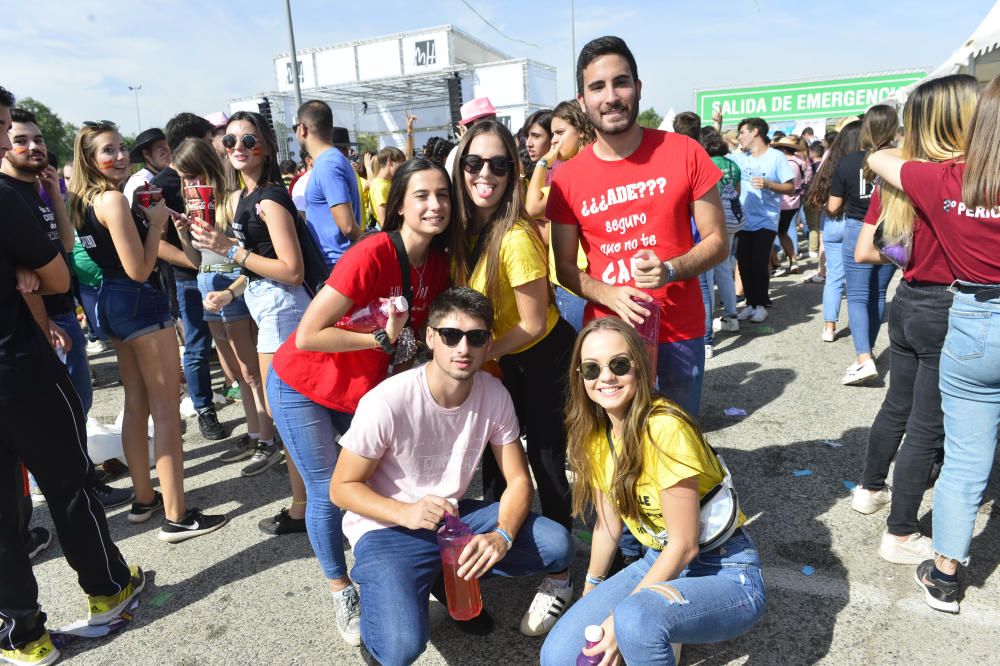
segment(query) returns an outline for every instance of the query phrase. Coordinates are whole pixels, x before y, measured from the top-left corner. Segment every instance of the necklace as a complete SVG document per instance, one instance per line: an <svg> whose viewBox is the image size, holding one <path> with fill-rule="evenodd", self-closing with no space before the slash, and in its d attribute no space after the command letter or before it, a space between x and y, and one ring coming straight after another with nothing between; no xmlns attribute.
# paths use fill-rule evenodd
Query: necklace
<svg viewBox="0 0 1000 666"><path fill-rule="evenodd" d="M414 293L414 299L416 299L422 291L423 287L423 282L424 274L426 271L428 263L429 255L428 255L423 264L422 269L418 269L415 265L411 264L414 272L418 275L418 285L417 289Z"/></svg>

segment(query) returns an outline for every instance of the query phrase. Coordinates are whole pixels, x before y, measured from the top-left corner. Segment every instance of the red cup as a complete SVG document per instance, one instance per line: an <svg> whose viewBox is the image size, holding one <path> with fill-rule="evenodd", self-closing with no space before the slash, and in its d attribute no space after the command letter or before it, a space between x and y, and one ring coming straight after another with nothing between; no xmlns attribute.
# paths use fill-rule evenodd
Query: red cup
<svg viewBox="0 0 1000 666"><path fill-rule="evenodd" d="M136 195L141 206L148 208L158 203L163 198L161 189L148 183L147 183L136 189Z"/></svg>
<svg viewBox="0 0 1000 666"><path fill-rule="evenodd" d="M214 188L209 185L190 185L183 188L187 211L188 215L192 222L203 226L214 227L215 223L216 204L214 194Z"/></svg>

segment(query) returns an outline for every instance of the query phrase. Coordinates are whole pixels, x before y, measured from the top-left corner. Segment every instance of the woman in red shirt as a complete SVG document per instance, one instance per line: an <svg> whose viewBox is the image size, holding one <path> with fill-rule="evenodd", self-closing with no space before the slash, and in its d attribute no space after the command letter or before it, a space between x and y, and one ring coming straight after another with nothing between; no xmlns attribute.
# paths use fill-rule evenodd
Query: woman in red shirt
<svg viewBox="0 0 1000 666"><path fill-rule="evenodd" d="M904 191L939 241L943 254L956 278L950 290L954 293L939 368L941 397L945 434L945 460L936 486L933 519L933 557L918 564L915 576L931 608L956 614L959 610L958 563L967 564L975 519L994 460L1000 416L1000 218L1000 77L991 82L981 97L965 140L965 159L939 163L907 161L896 151L881 151L869 158L869 166L887 183Z"/></svg>

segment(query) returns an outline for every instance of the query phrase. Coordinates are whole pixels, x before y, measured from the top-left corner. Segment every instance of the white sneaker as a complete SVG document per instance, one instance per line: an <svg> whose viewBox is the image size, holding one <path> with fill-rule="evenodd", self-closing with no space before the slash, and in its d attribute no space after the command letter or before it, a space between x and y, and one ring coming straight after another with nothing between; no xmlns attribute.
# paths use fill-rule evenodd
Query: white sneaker
<svg viewBox="0 0 1000 666"><path fill-rule="evenodd" d="M916 565L926 560L934 558L934 551L931 539L919 533L910 534L905 540L901 541L894 535L884 531L878 551L879 556L892 563Z"/></svg>
<svg viewBox="0 0 1000 666"><path fill-rule="evenodd" d="M822 332L821 338L823 342L831 343L835 341L835 337L836 333L835 330L824 328Z"/></svg>
<svg viewBox="0 0 1000 666"><path fill-rule="evenodd" d="M731 332L739 332L739 322L735 315L724 315L713 320L713 332L717 333L722 331Z"/></svg>
<svg viewBox="0 0 1000 666"><path fill-rule="evenodd" d="M88 342L86 348L87 353L92 355L102 353L108 350L109 348L108 344L99 339L95 339L95 340Z"/></svg>
<svg viewBox="0 0 1000 666"><path fill-rule="evenodd" d="M744 321L749 319L755 314L756 308L755 306L750 306L748 305L741 310L737 315L736 319L739 321Z"/></svg>
<svg viewBox="0 0 1000 666"><path fill-rule="evenodd" d="M707 344L705 346L705 359L707 360L713 358L714 354L714 350L713 345Z"/></svg>
<svg viewBox="0 0 1000 666"><path fill-rule="evenodd" d="M360 613L359 596L356 588L351 585L341 591L331 593L335 608L335 618L337 629L346 644L356 647L361 645L360 624Z"/></svg>
<svg viewBox="0 0 1000 666"><path fill-rule="evenodd" d="M771 274L772 277L780 277L784 276L789 273L789 268L785 266L779 266L772 271Z"/></svg>
<svg viewBox="0 0 1000 666"><path fill-rule="evenodd" d="M754 314L750 317L750 321L754 323L762 323L767 319L768 315L767 309L763 306L757 306Z"/></svg>
<svg viewBox="0 0 1000 666"><path fill-rule="evenodd" d="M817 273L809 277L806 281L810 283L819 284L824 283L826 280L825 276Z"/></svg>
<svg viewBox="0 0 1000 666"><path fill-rule="evenodd" d="M842 380L842 384L848 386L859 385L864 383L873 378L879 377L874 361L870 359L862 363L853 363L847 370L845 375Z"/></svg>
<svg viewBox="0 0 1000 666"><path fill-rule="evenodd" d="M810 251L808 254L809 258L814 259L818 258L819 257L819 253L814 251Z"/></svg>
<svg viewBox="0 0 1000 666"><path fill-rule="evenodd" d="M573 596L573 589L572 584L562 587L555 585L551 579L547 577L541 583L529 608L523 617L520 626L520 633L530 637L537 637L547 633L569 606Z"/></svg>
<svg viewBox="0 0 1000 666"><path fill-rule="evenodd" d="M891 490L888 486L876 491L866 489L859 485L854 488L851 506L854 510L865 515L869 515L877 511L891 502Z"/></svg>

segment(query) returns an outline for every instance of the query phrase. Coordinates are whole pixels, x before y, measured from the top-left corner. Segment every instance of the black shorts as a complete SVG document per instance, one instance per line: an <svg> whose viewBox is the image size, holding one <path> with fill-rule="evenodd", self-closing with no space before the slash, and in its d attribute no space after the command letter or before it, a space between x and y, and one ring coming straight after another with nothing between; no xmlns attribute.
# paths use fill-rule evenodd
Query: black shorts
<svg viewBox="0 0 1000 666"><path fill-rule="evenodd" d="M800 210L797 207L796 209L786 210L780 210L779 218L778 235L783 236L787 235L792 221Z"/></svg>

